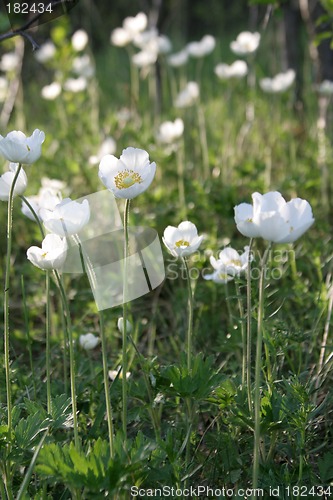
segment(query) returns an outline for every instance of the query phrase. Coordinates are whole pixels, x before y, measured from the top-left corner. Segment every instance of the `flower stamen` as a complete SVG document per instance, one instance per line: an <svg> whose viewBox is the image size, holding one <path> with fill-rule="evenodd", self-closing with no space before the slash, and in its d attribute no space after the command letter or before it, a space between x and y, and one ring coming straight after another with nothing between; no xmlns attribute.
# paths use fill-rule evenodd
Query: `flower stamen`
<svg viewBox="0 0 333 500"><path fill-rule="evenodd" d="M142 183L143 181L142 177L136 172L132 170L126 170L119 172L114 178L114 182L117 188L120 189L124 189L128 188L137 183Z"/></svg>
<svg viewBox="0 0 333 500"><path fill-rule="evenodd" d="M175 245L177 248L186 247L190 246L190 243L188 241L184 240L180 240L176 242Z"/></svg>

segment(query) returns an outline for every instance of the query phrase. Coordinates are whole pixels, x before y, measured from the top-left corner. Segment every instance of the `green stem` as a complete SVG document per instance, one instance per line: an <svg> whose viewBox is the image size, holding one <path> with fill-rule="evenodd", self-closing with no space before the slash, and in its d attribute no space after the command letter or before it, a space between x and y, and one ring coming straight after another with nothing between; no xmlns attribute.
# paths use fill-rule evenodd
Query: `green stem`
<svg viewBox="0 0 333 500"><path fill-rule="evenodd" d="M247 321L246 352L246 364L248 401L249 411L252 412L252 406L251 383L251 358L252 336L252 304L251 295L252 297L251 288L251 253L253 242L253 238L251 238L249 244L249 250L247 268Z"/></svg>
<svg viewBox="0 0 333 500"><path fill-rule="evenodd" d="M71 393L72 407L73 418L74 434L74 441L76 449L79 450L80 448L78 431L77 408L76 394L75 379L75 361L73 339L73 335L70 314L69 306L67 298L62 281L58 272L54 271L57 282L59 288L65 314L65 321L69 345L70 376Z"/></svg>
<svg viewBox="0 0 333 500"><path fill-rule="evenodd" d="M123 404L122 411L122 425L125 441L127 438L127 393L128 395L127 379L126 375L128 362L127 343L127 303L127 271L128 249L129 238L128 233L128 222L129 216L130 200L126 198L124 213L124 246L123 291L123 318L122 341L122 393Z"/></svg>
<svg viewBox="0 0 333 500"><path fill-rule="evenodd" d="M188 372L190 372L192 363L192 347L193 325L193 295L188 265L187 261L184 256L182 259L185 270L186 276L187 285L188 293L188 317L187 338L186 342L187 360L187 364Z"/></svg>
<svg viewBox="0 0 333 500"><path fill-rule="evenodd" d="M9 441L11 441L12 423L12 397L11 392L10 369L10 358L9 335L9 290L10 282L11 260L12 238L12 227L13 211L14 189L22 167L20 163L17 169L10 189L8 202L7 223L7 247L5 273L4 294L4 351L5 365L6 385L7 407L7 417Z"/></svg>
<svg viewBox="0 0 333 500"><path fill-rule="evenodd" d="M184 144L183 139L177 146L176 154L177 162L178 189L179 197L179 204L180 212L182 215L182 220L187 220L187 212L185 192L184 175Z"/></svg>
<svg viewBox="0 0 333 500"><path fill-rule="evenodd" d="M104 377L104 383L105 395L106 407L108 426L109 439L110 451L110 456L112 460L114 457L114 431L113 424L112 409L110 395L109 381L108 372L107 355L106 338L104 324L104 320L103 311L99 311L99 315L100 331L102 346L103 373Z"/></svg>
<svg viewBox="0 0 333 500"><path fill-rule="evenodd" d="M244 320L245 315L244 314L244 309L241 296L240 288L238 283L235 279L235 284L239 311L241 323L241 327L242 347L243 347L242 352L242 387L244 388L246 385L246 353L247 347L245 327Z"/></svg>
<svg viewBox="0 0 333 500"><path fill-rule="evenodd" d="M38 224L43 240L45 237L45 232L41 222L38 216L32 206L29 202L25 197L21 195L20 197L21 199L27 206L32 213L36 222Z"/></svg>
<svg viewBox="0 0 333 500"><path fill-rule="evenodd" d="M203 172L205 180L208 180L210 176L209 165L209 161L208 146L207 139L206 126L204 112L202 108L201 104L198 100L197 105L197 111L199 131L199 135L202 155L203 167Z"/></svg>
<svg viewBox="0 0 333 500"><path fill-rule="evenodd" d="M271 242L266 249L261 266L259 285L259 301L258 308L257 331L256 362L255 360L255 385L254 408L255 413L254 432L254 449L253 454L254 458L253 469L253 476L252 487L255 491L258 486L259 473L260 453L261 442L260 431L260 402L261 404L260 391L261 374L262 364L262 351L263 333L264 311L264 298L266 265L271 246Z"/></svg>
<svg viewBox="0 0 333 500"><path fill-rule="evenodd" d="M47 411L50 415L52 408L51 395L51 371L50 367L51 351L50 346L51 324L51 318L50 295L50 272L46 270L46 378L47 378L46 382L47 394Z"/></svg>
<svg viewBox="0 0 333 500"><path fill-rule="evenodd" d="M25 286L24 279L24 275L21 275L21 287L22 295L23 311L24 319L25 331L27 335L27 339L29 358L30 368L32 376L32 380L34 392L34 399L36 402L37 398L36 379L33 362L32 349L32 339L30 334L28 310L26 300Z"/></svg>

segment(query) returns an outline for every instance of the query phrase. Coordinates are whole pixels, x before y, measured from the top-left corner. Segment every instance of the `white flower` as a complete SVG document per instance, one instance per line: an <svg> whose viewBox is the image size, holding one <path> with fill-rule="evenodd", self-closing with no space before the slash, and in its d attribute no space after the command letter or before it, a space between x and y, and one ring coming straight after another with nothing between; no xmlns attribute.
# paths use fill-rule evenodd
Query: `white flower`
<svg viewBox="0 0 333 500"><path fill-rule="evenodd" d="M117 377L120 379L124 378L123 377L123 374L121 368L122 367L120 367L115 370L109 370L108 375L109 373L109 377L113 382ZM131 372L126 372L126 379L129 379L130 375L131 377Z"/></svg>
<svg viewBox="0 0 333 500"><path fill-rule="evenodd" d="M174 105L178 108L184 108L188 107L192 105L196 102L199 97L199 87L197 83L193 81L189 81L191 82L188 82L185 88L180 92L176 98Z"/></svg>
<svg viewBox="0 0 333 500"><path fill-rule="evenodd" d="M88 200L84 200L80 203L72 200L70 198L66 198L57 204L53 211L43 208L39 209L39 214L46 229L60 236L69 236L77 233L89 222L90 216L90 209Z"/></svg>
<svg viewBox="0 0 333 500"><path fill-rule="evenodd" d="M217 283L226 283L232 280L236 276L240 276L241 273L245 272L248 266L249 256L249 247L245 246L243 254L239 254L236 250L230 247L224 248L219 254L219 258L215 259L212 255L210 258L210 262L215 271L211 274L205 275L204 279L213 281ZM253 258L251 255L251 262Z"/></svg>
<svg viewBox="0 0 333 500"><path fill-rule="evenodd" d="M75 57L73 61L73 65L72 68L74 72L78 75L86 78L90 78L94 75L95 71L94 65L92 63L90 56L87 54L84 55L79 57Z"/></svg>
<svg viewBox="0 0 333 500"><path fill-rule="evenodd" d="M13 131L8 133L6 137L0 136L0 153L9 161L16 163L30 164L36 161L41 155L41 145L45 139L45 134L37 128L29 138L21 131Z"/></svg>
<svg viewBox="0 0 333 500"><path fill-rule="evenodd" d="M293 83L295 79L295 71L291 69L283 73L278 73L275 77L271 78L266 78L259 80L259 84L262 90L268 93L280 93L288 90Z"/></svg>
<svg viewBox="0 0 333 500"><path fill-rule="evenodd" d="M35 57L37 61L41 63L45 63L52 59L54 56L56 52L56 48L52 41L48 41L41 45L39 49L34 52Z"/></svg>
<svg viewBox="0 0 333 500"><path fill-rule="evenodd" d="M171 43L168 37L164 35L159 35L158 31L154 28L138 34L134 37L133 42L136 46L144 51L152 53L156 55L163 53L163 54L168 53L171 49Z"/></svg>
<svg viewBox="0 0 333 500"><path fill-rule="evenodd" d="M132 41L132 37L130 33L126 30L123 28L116 28L111 32L111 36L110 40L112 44L119 47L123 47L127 45Z"/></svg>
<svg viewBox="0 0 333 500"><path fill-rule="evenodd" d="M224 80L232 78L241 78L247 75L248 69L246 62L241 60L236 60L230 65L222 63L216 65L215 69L215 73L220 79Z"/></svg>
<svg viewBox="0 0 333 500"><path fill-rule="evenodd" d="M327 80L325 80L316 86L316 89L319 93L320 94L328 96L331 96L333 93L333 81Z"/></svg>
<svg viewBox="0 0 333 500"><path fill-rule="evenodd" d="M71 41L73 49L78 52L83 51L86 46L89 40L89 39L88 35L86 31L82 29L78 29L72 36Z"/></svg>
<svg viewBox="0 0 333 500"><path fill-rule="evenodd" d="M184 124L182 119L178 118L174 122L170 121L163 122L160 126L157 135L159 141L166 144L170 144L174 142L182 136L184 129Z"/></svg>
<svg viewBox="0 0 333 500"><path fill-rule="evenodd" d="M131 16L125 18L123 22L123 27L126 31L134 36L134 35L143 31L146 29L148 21L146 14L142 12L139 12L135 17L131 17Z"/></svg>
<svg viewBox="0 0 333 500"><path fill-rule="evenodd" d="M124 329L124 321L123 317L121 317L118 319L117 326L120 333L123 333ZM127 319L126 324L126 329L127 333L131 333L132 331L132 324Z"/></svg>
<svg viewBox="0 0 333 500"><path fill-rule="evenodd" d="M0 200L4 201L8 201L11 187L19 164L14 163L10 163L9 167L10 171L4 173L0 178ZM14 196L23 194L27 186L27 178L26 174L22 168L21 168L20 172L16 181L14 189Z"/></svg>
<svg viewBox="0 0 333 500"><path fill-rule="evenodd" d="M149 163L149 156L147 152L137 148L129 147L124 149L119 159L112 155L107 155L102 158L99 168L99 177L106 188L113 192L114 196L120 198L131 199L137 196L146 190L150 185L154 177L156 169L156 163Z"/></svg>
<svg viewBox="0 0 333 500"><path fill-rule="evenodd" d="M187 45L187 51L190 56L197 58L201 58L211 53L214 49L216 45L216 42L214 37L210 35L206 35L198 42L192 42Z"/></svg>
<svg viewBox="0 0 333 500"><path fill-rule="evenodd" d="M199 247L202 241L203 236L198 236L197 228L194 224L188 221L184 221L177 226L179 227L169 226L165 229L164 234L162 238L163 242L171 254L177 257L184 257L193 254Z"/></svg>
<svg viewBox="0 0 333 500"><path fill-rule="evenodd" d="M53 100L57 98L60 95L61 91L61 86L59 82L54 82L49 85L44 86L41 91L41 95L44 99L49 100Z"/></svg>
<svg viewBox="0 0 333 500"><path fill-rule="evenodd" d="M256 51L259 45L260 41L260 35L258 32L252 33L247 31L243 31L237 36L236 40L231 42L230 47L232 51L236 54L241 56L250 54Z"/></svg>
<svg viewBox="0 0 333 500"><path fill-rule="evenodd" d="M58 270L61 269L65 261L67 253L67 243L65 238L62 238L56 234L48 234L42 242L42 246L41 248L34 246L30 247L27 251L27 257L30 262L35 266L43 270L49 270L54 269Z"/></svg>
<svg viewBox="0 0 333 500"><path fill-rule="evenodd" d="M290 243L296 241L314 222L311 206L307 201L296 197L287 203L279 192L270 192L263 195L256 193L252 193L253 206L243 203L235 207L235 221L238 229L244 236L253 237L261 237L266 240L277 243Z"/></svg>
<svg viewBox="0 0 333 500"><path fill-rule="evenodd" d="M51 190L54 194L58 195L60 191L64 190L66 187L66 182L62 181L58 179L50 179L46 177L42 177L41 181L42 187L43 188Z"/></svg>
<svg viewBox="0 0 333 500"><path fill-rule="evenodd" d="M167 60L171 67L179 67L185 65L187 62L189 57L188 52L186 48L176 53L170 55Z"/></svg>
<svg viewBox="0 0 333 500"><path fill-rule="evenodd" d="M9 72L14 71L17 67L19 63L20 59L18 54L15 52L10 52L3 55L0 61L0 69L5 72Z"/></svg>
<svg viewBox="0 0 333 500"><path fill-rule="evenodd" d="M84 91L87 87L87 81L85 77L81 76L77 78L70 78L66 80L64 84L64 88L66 91L76 93Z"/></svg>
<svg viewBox="0 0 333 500"><path fill-rule="evenodd" d="M86 350L91 350L95 348L98 344L100 340L100 339L91 333L86 333L88 334L83 334L79 336L79 343L82 348Z"/></svg>

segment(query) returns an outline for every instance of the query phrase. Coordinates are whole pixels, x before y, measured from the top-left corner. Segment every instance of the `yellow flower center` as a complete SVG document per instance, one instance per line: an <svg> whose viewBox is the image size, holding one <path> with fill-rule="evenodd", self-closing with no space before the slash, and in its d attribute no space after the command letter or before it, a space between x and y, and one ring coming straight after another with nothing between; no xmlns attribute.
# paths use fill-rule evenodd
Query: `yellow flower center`
<svg viewBox="0 0 333 500"><path fill-rule="evenodd" d="M222 272L218 273L218 278L222 280L226 280L228 279L228 275L225 273Z"/></svg>
<svg viewBox="0 0 333 500"><path fill-rule="evenodd" d="M238 259L234 259L230 260L230 265L241 267L241 265L242 265L240 260Z"/></svg>
<svg viewBox="0 0 333 500"><path fill-rule="evenodd" d="M130 187L136 183L142 183L143 181L140 175L132 170L126 170L119 172L114 178L114 180L115 184L118 189L125 189Z"/></svg>
<svg viewBox="0 0 333 500"><path fill-rule="evenodd" d="M41 256L43 257L41 258L46 258L48 253L49 252L45 252L44 253L43 252Z"/></svg>
<svg viewBox="0 0 333 500"><path fill-rule="evenodd" d="M178 248L182 247L186 247L190 246L190 243L188 241L184 240L180 240L176 242L175 245Z"/></svg>

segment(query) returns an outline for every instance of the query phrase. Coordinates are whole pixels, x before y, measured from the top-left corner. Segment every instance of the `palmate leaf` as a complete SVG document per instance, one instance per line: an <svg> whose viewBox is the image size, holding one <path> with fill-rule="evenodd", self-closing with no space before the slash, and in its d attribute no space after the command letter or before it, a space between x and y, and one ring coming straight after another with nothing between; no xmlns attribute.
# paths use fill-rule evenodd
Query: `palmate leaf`
<svg viewBox="0 0 333 500"><path fill-rule="evenodd" d="M46 418L41 417L40 413L36 413L25 418L20 419L14 431L15 435L16 445L20 448L25 450L30 449L36 444L36 439L40 433L48 429L50 421Z"/></svg>

